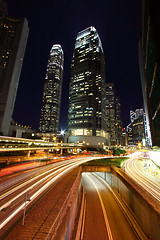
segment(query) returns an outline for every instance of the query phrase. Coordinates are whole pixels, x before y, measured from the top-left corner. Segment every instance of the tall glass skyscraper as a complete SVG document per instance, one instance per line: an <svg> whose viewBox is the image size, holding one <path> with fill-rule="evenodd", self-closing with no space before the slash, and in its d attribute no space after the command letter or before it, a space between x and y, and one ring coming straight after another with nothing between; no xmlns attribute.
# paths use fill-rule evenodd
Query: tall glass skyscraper
<svg viewBox="0 0 160 240"><path fill-rule="evenodd" d="M106 106L107 124L107 132L109 133L110 137L110 141L111 145L117 145L121 144L122 132L122 125L121 112L121 108L120 99L116 96L116 92L114 83L107 83L106 86Z"/></svg>
<svg viewBox="0 0 160 240"><path fill-rule="evenodd" d="M96 145L106 141L106 121L105 98L105 63L103 50L101 42L98 34L95 28L92 26L78 33L76 40L72 61L71 68L71 75L69 95L68 127L69 137L69 142L83 142L87 143L91 145Z"/></svg>
<svg viewBox="0 0 160 240"><path fill-rule="evenodd" d="M25 51L29 32L28 23L25 18L18 19L9 17L7 11L7 3L2 0L0 0L0 134L7 135L9 134L9 130L16 97L19 80Z"/></svg>
<svg viewBox="0 0 160 240"><path fill-rule="evenodd" d="M141 78L142 88L143 93L144 107L146 118L146 136L147 134L146 140L149 145L156 145L160 146L160 30L159 32L160 26L160 1L156 0L152 1L153 0L142 0L142 39L139 44L139 58Z"/></svg>
<svg viewBox="0 0 160 240"><path fill-rule="evenodd" d="M63 72L64 56L62 48L59 44L56 44L52 46L49 57L48 62L46 73L42 102L40 121L39 125L39 129L41 133L57 133L59 129L59 120L60 110L61 96L62 86Z"/></svg>
<svg viewBox="0 0 160 240"><path fill-rule="evenodd" d="M117 143L117 135L116 124L117 120L116 111L116 100L115 87L113 83L107 83L106 86L106 106L107 124L107 132L109 133L110 137L110 141L111 145L116 145Z"/></svg>

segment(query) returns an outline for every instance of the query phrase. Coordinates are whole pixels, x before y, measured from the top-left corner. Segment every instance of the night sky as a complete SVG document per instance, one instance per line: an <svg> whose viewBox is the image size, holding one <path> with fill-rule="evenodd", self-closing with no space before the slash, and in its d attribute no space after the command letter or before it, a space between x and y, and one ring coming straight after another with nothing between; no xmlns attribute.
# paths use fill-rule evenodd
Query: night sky
<svg viewBox="0 0 160 240"><path fill-rule="evenodd" d="M26 17L30 30L18 90L13 118L20 123L29 125L34 129L38 129L40 114L43 89L44 82L47 63L50 50L53 44L61 44L64 52L64 70L62 96L61 106L60 125L60 129L66 129L67 123L68 102L70 73L70 68L73 51L76 37L78 32L90 26L94 26L97 30L100 37L104 51L106 64L106 82L113 82L116 87L117 96L120 97L122 108L122 119L124 127L130 123L129 114L130 109L134 110L142 107L142 95L141 84L138 61L138 42L141 38L141 0L135 0L84 0L79 1L73 0L42 0L7 0L9 16L16 17Z"/></svg>

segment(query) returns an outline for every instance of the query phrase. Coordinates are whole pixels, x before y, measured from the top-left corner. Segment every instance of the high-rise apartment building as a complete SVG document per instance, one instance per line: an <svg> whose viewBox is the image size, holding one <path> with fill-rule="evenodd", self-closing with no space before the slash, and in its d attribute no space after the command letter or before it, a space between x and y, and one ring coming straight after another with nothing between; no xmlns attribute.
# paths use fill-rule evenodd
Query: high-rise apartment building
<svg viewBox="0 0 160 240"><path fill-rule="evenodd" d="M78 33L76 40L72 61L71 68L71 75L69 95L68 127L69 137L68 142L82 142L89 145L100 145L106 141L106 128L105 91L105 63L103 50L101 42L98 34L95 28L92 26Z"/></svg>
<svg viewBox="0 0 160 240"><path fill-rule="evenodd" d="M0 0L0 134L8 135L9 131L10 124L14 107L17 91L21 70L25 51L28 35L29 30L27 21L25 18L21 19L17 19L9 17L7 13L7 3L2 0Z"/></svg>
<svg viewBox="0 0 160 240"><path fill-rule="evenodd" d="M160 26L160 0L142 0L142 39L139 44L139 61L141 77L142 88L144 105L144 109L146 117L147 134L146 139L148 145L156 145L160 146L160 43L160 30L159 32Z"/></svg>
<svg viewBox="0 0 160 240"><path fill-rule="evenodd" d="M39 127L40 132L43 133L58 133L59 129L59 120L60 112L61 96L62 88L63 72L64 56L62 48L59 44L54 44L56 45L53 45L50 51L47 67L45 80L44 87L42 102L41 113Z"/></svg>
<svg viewBox="0 0 160 240"><path fill-rule="evenodd" d="M106 107L107 125L107 132L109 133L110 139L110 144L113 145L120 145L122 141L121 142L122 136L122 129L121 110L121 106L119 98L116 96L116 92L114 83L107 83L106 86Z"/></svg>

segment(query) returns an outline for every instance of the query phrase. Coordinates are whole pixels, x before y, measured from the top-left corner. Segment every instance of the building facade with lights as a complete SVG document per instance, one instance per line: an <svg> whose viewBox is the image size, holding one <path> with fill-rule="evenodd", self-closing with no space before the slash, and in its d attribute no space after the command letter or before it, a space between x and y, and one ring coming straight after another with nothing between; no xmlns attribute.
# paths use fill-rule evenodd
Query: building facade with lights
<svg viewBox="0 0 160 240"><path fill-rule="evenodd" d="M110 143L112 145L120 145L122 142L122 127L121 112L121 108L120 99L116 96L116 92L114 83L107 83L106 86L106 108L107 126L107 132L109 133Z"/></svg>
<svg viewBox="0 0 160 240"><path fill-rule="evenodd" d="M9 17L7 11L7 5L5 1L0 0L0 135L8 135L9 133L10 124L12 117L12 115L14 108L18 85L24 56L29 30L27 21L25 18L21 19L17 19Z"/></svg>
<svg viewBox="0 0 160 240"><path fill-rule="evenodd" d="M144 110L142 109L137 109L134 111L130 110L130 117L131 123L127 126L128 144L129 145L138 145L138 143L142 143L144 147L146 144L144 140L145 138L145 119Z"/></svg>
<svg viewBox="0 0 160 240"><path fill-rule="evenodd" d="M116 111L117 121L116 125L117 127L117 138L118 142L117 140L117 145L123 145L122 136L122 117L121 106L121 102L119 97L117 95L116 97Z"/></svg>
<svg viewBox="0 0 160 240"><path fill-rule="evenodd" d="M95 28L92 26L78 33L75 44L71 66L71 76L69 94L68 126L68 135L69 133L68 141L76 143L78 142L82 142L87 145L101 145L105 143L108 137L106 131L106 116L105 103L106 99L105 92L105 63L103 50L100 38Z"/></svg>
<svg viewBox="0 0 160 240"><path fill-rule="evenodd" d="M117 143L116 123L116 102L115 87L113 83L107 83L106 86L106 108L107 126L107 131L109 134L110 140L110 144L112 145L116 145Z"/></svg>
<svg viewBox="0 0 160 240"><path fill-rule="evenodd" d="M54 133L58 133L59 129L59 118L60 112L61 96L62 88L63 72L64 56L62 48L59 44L54 44L56 45L53 45L50 51L47 67L45 80L44 87L42 102L41 113L39 127L39 132L49 134L53 135Z"/></svg>
<svg viewBox="0 0 160 240"><path fill-rule="evenodd" d="M139 62L141 78L142 89L143 95L144 107L146 118L146 141L149 146L156 145L160 146L160 30L159 32L160 26L160 4L159 0L142 0L142 39L139 43Z"/></svg>

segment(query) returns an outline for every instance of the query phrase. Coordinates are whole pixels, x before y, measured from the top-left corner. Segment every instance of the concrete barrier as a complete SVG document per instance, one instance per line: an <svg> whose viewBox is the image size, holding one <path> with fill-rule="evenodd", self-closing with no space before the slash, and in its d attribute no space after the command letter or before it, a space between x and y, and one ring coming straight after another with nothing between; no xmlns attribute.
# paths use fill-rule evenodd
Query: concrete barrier
<svg viewBox="0 0 160 240"><path fill-rule="evenodd" d="M127 176L121 170L116 168L117 167L112 167L110 172L98 172L97 174L107 182L118 192L120 196L125 202L132 211L134 214L140 225L148 237L155 240L160 239L160 209L158 201L154 201L150 197L145 190L138 185Z"/></svg>

